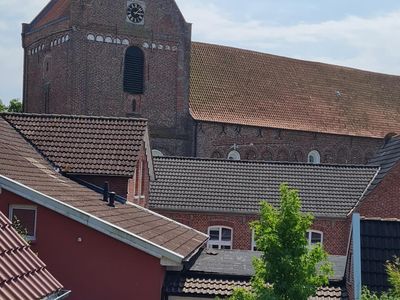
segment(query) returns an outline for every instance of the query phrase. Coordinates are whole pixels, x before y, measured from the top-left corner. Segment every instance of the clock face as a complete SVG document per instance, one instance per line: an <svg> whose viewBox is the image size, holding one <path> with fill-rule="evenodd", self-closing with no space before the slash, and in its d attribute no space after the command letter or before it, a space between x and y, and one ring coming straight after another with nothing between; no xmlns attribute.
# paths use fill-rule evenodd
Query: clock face
<svg viewBox="0 0 400 300"><path fill-rule="evenodd" d="M127 16L128 20L132 22L132 23L139 24L143 22L144 18L144 10L142 6L140 4L136 3L132 3L128 5L127 10Z"/></svg>

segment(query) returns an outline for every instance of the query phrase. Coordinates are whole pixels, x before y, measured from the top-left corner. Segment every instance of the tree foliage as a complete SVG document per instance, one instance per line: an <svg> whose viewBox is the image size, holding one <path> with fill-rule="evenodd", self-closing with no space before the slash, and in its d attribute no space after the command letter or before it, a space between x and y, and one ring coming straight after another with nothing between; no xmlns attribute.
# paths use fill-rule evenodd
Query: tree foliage
<svg viewBox="0 0 400 300"><path fill-rule="evenodd" d="M313 217L309 214L302 214L301 209L301 201L297 191L288 188L287 184L282 184L280 188L280 207L276 209L266 202L261 203L261 211L260 220L255 222L251 225L255 232L257 249L262 252L261 258L255 259L253 263L255 270L255 275L252 279L252 287L250 291L242 290L235 291L232 300L259 300L263 299L284 300L305 300L314 295L318 288L328 283L328 278L332 271L331 265L327 259L327 254L319 244L309 247L305 232L311 227Z"/></svg>
<svg viewBox="0 0 400 300"><path fill-rule="evenodd" d="M379 295L368 290L367 286L363 288L362 293L361 300L396 300L400 299L400 260L397 256L392 262L386 262L386 270L388 277L388 281L391 285L391 289L387 292L385 292Z"/></svg>
<svg viewBox="0 0 400 300"><path fill-rule="evenodd" d="M0 112L3 112L7 110L7 108L3 103L0 98Z"/></svg>
<svg viewBox="0 0 400 300"><path fill-rule="evenodd" d="M9 106L6 106L0 99L0 112L22 112L22 102L18 99L13 99L11 100L10 101Z"/></svg>

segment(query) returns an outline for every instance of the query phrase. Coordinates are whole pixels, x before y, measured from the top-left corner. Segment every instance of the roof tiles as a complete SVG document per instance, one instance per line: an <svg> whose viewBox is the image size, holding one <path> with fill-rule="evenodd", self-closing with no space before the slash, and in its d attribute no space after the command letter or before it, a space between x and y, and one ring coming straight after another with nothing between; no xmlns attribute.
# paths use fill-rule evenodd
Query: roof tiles
<svg viewBox="0 0 400 300"><path fill-rule="evenodd" d="M75 174L108 175L129 176L133 175L138 154L144 141L144 136L147 129L147 121L143 119L75 116L54 115L20 114L3 114L2 116L45 156L49 160L62 171L66 173Z"/></svg>
<svg viewBox="0 0 400 300"><path fill-rule="evenodd" d="M9 300L26 300L41 299L60 292L63 287L48 271L44 263L33 252L26 243L12 227L10 222L0 211L0 299Z"/></svg>
<svg viewBox="0 0 400 300"><path fill-rule="evenodd" d="M102 195L80 185L54 171L51 167L7 122L0 118L0 131L2 135L0 142L0 174L27 186L32 189L62 202L111 224L117 228L139 237L148 242L168 250L184 258L196 250L207 240L207 236L193 229L183 225L136 205L130 204L121 204L117 203L115 208L108 207L102 200Z"/></svg>
<svg viewBox="0 0 400 300"><path fill-rule="evenodd" d="M32 22L31 25L32 25L32 29L37 29L45 25L64 17L68 16L71 3L71 0L51 0L46 6Z"/></svg>
<svg viewBox="0 0 400 300"><path fill-rule="evenodd" d="M398 103L400 96L400 77L375 73L320 63L304 61L223 46L192 42L190 82L190 111L195 120L275 128L357 136L382 138L389 132L398 132L400 128L400 107Z"/></svg>
<svg viewBox="0 0 400 300"><path fill-rule="evenodd" d="M378 170L377 167L333 165L318 165L294 163L274 163L222 160L183 158L164 158L154 158L154 167L157 180L151 182L150 195L150 208L162 210L222 212L258 213L260 201L266 200L273 205L277 205L279 200L279 184L287 182L291 188L299 189L303 210L320 217L345 217L358 201Z"/></svg>
<svg viewBox="0 0 400 300"><path fill-rule="evenodd" d="M226 297L232 295L234 289L239 288L239 287L249 289L251 286L249 280L218 278L214 278L211 276L206 277L188 276L181 276L174 277L170 276L166 281L165 289L167 294L172 295L197 296L201 296L213 299L218 296L221 297ZM308 299L310 300L344 300L348 299L346 291L339 287L322 287L317 290L316 295Z"/></svg>

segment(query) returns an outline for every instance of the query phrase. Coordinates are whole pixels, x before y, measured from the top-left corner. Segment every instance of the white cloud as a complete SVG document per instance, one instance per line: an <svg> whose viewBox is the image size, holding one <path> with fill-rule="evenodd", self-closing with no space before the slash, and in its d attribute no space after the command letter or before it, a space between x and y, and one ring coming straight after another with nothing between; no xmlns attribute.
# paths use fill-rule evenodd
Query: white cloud
<svg viewBox="0 0 400 300"><path fill-rule="evenodd" d="M240 22L214 4L198 4L188 1L180 0L179 4L187 20L193 23L193 36L197 40L239 47L311 60L317 60L330 63L334 63L382 72L400 74L400 40L397 35L400 30L400 10L383 15L367 18L351 16L339 20L322 22L313 24L303 23L290 26L282 26L272 25L260 20L256 20Z"/></svg>

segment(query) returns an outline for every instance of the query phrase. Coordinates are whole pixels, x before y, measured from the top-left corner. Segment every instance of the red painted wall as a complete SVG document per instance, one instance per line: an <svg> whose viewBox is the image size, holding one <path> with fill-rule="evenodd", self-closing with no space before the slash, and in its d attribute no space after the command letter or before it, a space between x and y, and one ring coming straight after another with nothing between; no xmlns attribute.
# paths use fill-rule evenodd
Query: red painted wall
<svg viewBox="0 0 400 300"><path fill-rule="evenodd" d="M165 268L161 266L158 259L79 223L41 206L37 206L37 214L36 241L32 243L32 248L47 265L51 273L68 289L72 290L72 295L67 299L94 299L99 300L124 299L161 300L161 291L165 273ZM0 210L8 216L9 205L14 204L34 205L33 203L3 189L0 195ZM78 238L82 238L82 242L78 242Z"/></svg>
<svg viewBox="0 0 400 300"><path fill-rule="evenodd" d="M201 213L183 212L174 212L157 210L157 212L179 222L183 223L202 232L207 233L209 226L225 226L233 228L233 249L250 250L252 236L249 223L259 218L259 215L233 214ZM332 255L346 255L347 250L350 226L350 222L349 219L315 219L311 229L323 231L323 244L326 251Z"/></svg>

